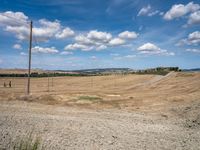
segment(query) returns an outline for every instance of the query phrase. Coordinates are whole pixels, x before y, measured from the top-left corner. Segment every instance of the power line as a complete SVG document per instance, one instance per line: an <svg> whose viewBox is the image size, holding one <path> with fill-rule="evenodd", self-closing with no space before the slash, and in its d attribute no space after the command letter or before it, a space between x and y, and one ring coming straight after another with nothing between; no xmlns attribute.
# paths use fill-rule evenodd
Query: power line
<svg viewBox="0 0 200 150"><path fill-rule="evenodd" d="M52 87L53 87L53 77L51 80L51 86L50 83L50 81L49 72L46 73L48 73L47 86L47 92L50 92L50 86ZM33 32L33 42L35 42L35 44L33 44L39 46L39 41L38 43L39 39L38 41L37 38L34 34L34 29ZM39 64L43 64L41 62L41 58L40 60L38 56L37 59L39 62ZM43 55L40 55L40 59L42 56L42 62L44 63Z"/></svg>

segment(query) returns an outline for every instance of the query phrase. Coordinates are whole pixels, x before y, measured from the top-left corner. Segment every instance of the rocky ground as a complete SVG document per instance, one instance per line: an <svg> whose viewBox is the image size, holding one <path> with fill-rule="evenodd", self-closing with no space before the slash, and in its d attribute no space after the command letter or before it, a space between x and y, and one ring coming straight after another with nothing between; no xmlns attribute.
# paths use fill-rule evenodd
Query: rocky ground
<svg viewBox="0 0 200 150"><path fill-rule="evenodd" d="M114 109L100 110L78 108L58 106L46 105L35 103L31 103L20 101L2 101L0 107L0 149L12 149L17 139L26 137L27 133L32 132L34 136L40 137L44 148L50 150L61 149L92 149L90 150L99 149L128 149L133 150L146 149L150 150L161 149L166 149L187 150L192 149L197 150L200 146L200 111L200 103L196 102L192 105L170 108L170 112L155 112L157 113L150 112L146 113L137 111L127 111Z"/></svg>

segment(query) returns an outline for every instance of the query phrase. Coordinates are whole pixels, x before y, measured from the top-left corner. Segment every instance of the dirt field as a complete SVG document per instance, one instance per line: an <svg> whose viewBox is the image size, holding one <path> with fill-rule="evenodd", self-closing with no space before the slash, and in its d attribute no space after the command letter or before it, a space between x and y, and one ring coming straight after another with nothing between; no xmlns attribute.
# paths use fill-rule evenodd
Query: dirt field
<svg viewBox="0 0 200 150"><path fill-rule="evenodd" d="M151 75L121 75L86 77L67 77L43 78L37 78L31 79L31 97L24 94L26 90L26 79L22 78L0 78L0 148L11 149L15 140L33 130L35 135L40 136L46 149L138 149L186 149L198 149L200 146L199 142L200 138L200 73L176 73L172 72L165 76ZM13 88L4 88L2 83L12 81Z"/></svg>

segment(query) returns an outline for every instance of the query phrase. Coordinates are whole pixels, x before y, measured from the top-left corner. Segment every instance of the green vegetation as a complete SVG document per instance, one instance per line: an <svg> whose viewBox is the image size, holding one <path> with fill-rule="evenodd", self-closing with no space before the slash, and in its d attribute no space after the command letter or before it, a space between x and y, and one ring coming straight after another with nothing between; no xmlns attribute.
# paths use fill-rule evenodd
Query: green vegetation
<svg viewBox="0 0 200 150"><path fill-rule="evenodd" d="M102 100L102 98L94 96L81 96L77 99L81 100L85 100L94 101L98 101Z"/></svg>
<svg viewBox="0 0 200 150"><path fill-rule="evenodd" d="M139 71L132 74L139 74L143 75L148 74L163 75L165 75L169 73L169 71Z"/></svg>
<svg viewBox="0 0 200 150"><path fill-rule="evenodd" d="M179 72L177 71L182 71L178 68L180 67L158 67L156 68L149 69L143 70L139 70L132 73L135 74L154 74L161 75L165 75L172 71Z"/></svg>
<svg viewBox="0 0 200 150"><path fill-rule="evenodd" d="M89 76L86 74L75 74L61 73L40 73L40 74L36 72L35 73L31 73L31 75L29 76L34 77L38 77L36 78L40 77L38 78L43 77L51 77L66 76L78 76L76 77L85 76ZM28 77L28 74L0 74L0 77Z"/></svg>
<svg viewBox="0 0 200 150"><path fill-rule="evenodd" d="M31 132L30 134L27 135L29 136L26 136L17 140L13 148L15 150L44 150L44 146L43 148L41 140L39 137L36 137L34 138Z"/></svg>

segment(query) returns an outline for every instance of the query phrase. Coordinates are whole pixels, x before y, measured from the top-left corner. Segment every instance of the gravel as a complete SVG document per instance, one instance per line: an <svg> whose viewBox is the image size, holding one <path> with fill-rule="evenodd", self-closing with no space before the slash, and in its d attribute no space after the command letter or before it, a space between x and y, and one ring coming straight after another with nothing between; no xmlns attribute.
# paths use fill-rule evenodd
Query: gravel
<svg viewBox="0 0 200 150"><path fill-rule="evenodd" d="M150 150L161 149L168 150L166 149L187 150L192 149L197 150L200 146L200 127L191 128L184 125L187 119L179 117L173 117L169 114L154 113L130 112L123 110L110 109L100 110L67 107L47 105L20 101L0 101L0 149L12 149L16 141L21 138L25 138L28 133L32 132L36 136L41 138L41 141L45 149L52 150L66 150L64 149L72 150L76 149L83 150L93 150L97 149L106 150L118 150L122 149L131 150L143 150L147 149Z"/></svg>

